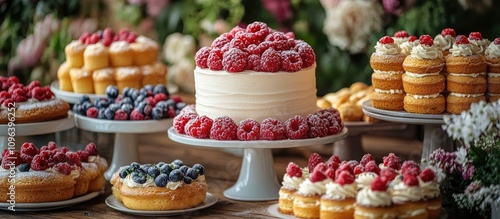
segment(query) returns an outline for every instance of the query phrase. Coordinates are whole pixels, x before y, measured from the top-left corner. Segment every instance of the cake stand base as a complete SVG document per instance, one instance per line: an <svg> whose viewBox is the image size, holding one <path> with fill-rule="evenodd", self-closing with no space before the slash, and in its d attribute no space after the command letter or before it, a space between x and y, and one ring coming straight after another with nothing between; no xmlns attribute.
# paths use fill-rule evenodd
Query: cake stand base
<svg viewBox="0 0 500 219"><path fill-rule="evenodd" d="M277 200L279 197L279 190L281 186L277 178L274 168L273 158L271 149L259 149L244 149L244 152L240 174L236 183L224 192L224 196L231 199L243 201L258 201Z"/></svg>
<svg viewBox="0 0 500 219"><path fill-rule="evenodd" d="M113 151L112 162L109 167L104 174L105 179L109 181L114 173L122 166L128 165L134 161L138 161L137 135L132 133L116 133L115 136Z"/></svg>

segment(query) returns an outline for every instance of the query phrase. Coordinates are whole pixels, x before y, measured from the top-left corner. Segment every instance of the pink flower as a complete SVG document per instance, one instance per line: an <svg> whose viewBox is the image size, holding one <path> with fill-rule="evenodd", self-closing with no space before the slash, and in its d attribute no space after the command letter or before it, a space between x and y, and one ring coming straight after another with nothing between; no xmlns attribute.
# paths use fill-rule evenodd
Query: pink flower
<svg viewBox="0 0 500 219"><path fill-rule="evenodd" d="M138 4L139 5L145 3L145 0L128 0L128 3L131 4Z"/></svg>
<svg viewBox="0 0 500 219"><path fill-rule="evenodd" d="M60 28L60 22L51 15L46 15L48 16L45 16L43 21L35 23L34 30L34 34L38 37L44 40L50 38L52 34Z"/></svg>
<svg viewBox="0 0 500 219"><path fill-rule="evenodd" d="M73 36L73 39L78 39L81 35L82 33L87 32L92 33L96 31L98 27L97 21L95 19L89 18L77 18L70 23L68 28L68 32Z"/></svg>
<svg viewBox="0 0 500 219"><path fill-rule="evenodd" d="M280 25L282 25L287 21L293 17L293 13L291 9L290 2L290 0L262 0L263 3L265 7L270 13L274 15L275 18Z"/></svg>
<svg viewBox="0 0 500 219"><path fill-rule="evenodd" d="M415 0L382 0L383 5L385 10L386 11L391 14L398 16L409 9L414 6L415 2Z"/></svg>
<svg viewBox="0 0 500 219"><path fill-rule="evenodd" d="M33 35L30 35L19 43L16 50L17 54L16 54L21 60L24 66L35 66L40 60L43 54L45 46L43 39L37 36L32 34Z"/></svg>
<svg viewBox="0 0 500 219"><path fill-rule="evenodd" d="M341 0L320 0L320 2L323 7L323 8L327 9L332 8L337 6Z"/></svg>
<svg viewBox="0 0 500 219"><path fill-rule="evenodd" d="M149 16L155 17L159 15L163 9L167 7L169 5L169 1L167 0L146 0L147 8L148 9L146 9Z"/></svg>

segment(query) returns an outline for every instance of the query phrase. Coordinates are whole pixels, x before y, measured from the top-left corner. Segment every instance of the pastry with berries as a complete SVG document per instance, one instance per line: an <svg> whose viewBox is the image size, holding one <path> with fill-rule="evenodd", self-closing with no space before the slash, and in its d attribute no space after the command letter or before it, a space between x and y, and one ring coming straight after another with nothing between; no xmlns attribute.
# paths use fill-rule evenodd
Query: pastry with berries
<svg viewBox="0 0 500 219"><path fill-rule="evenodd" d="M94 93L97 94L106 94L106 90L108 86L112 85L116 85L115 76L115 68L103 68L101 69L95 70L92 75L92 79L91 84L93 81ZM78 80L73 80L77 83ZM78 92L81 93L83 92Z"/></svg>
<svg viewBox="0 0 500 219"><path fill-rule="evenodd" d="M350 171L346 170L342 170L335 176L335 180L326 184L326 191L324 195L322 195L320 203L320 218L329 218L348 219L352 219L354 215L354 211L355 201L358 190L357 186L355 182L355 178L354 174Z"/></svg>
<svg viewBox="0 0 500 219"><path fill-rule="evenodd" d="M403 55L407 56L411 54L411 50L420 43L417 37L415 36L410 36L407 41L400 44L401 52Z"/></svg>
<svg viewBox="0 0 500 219"><path fill-rule="evenodd" d="M369 187L366 187L358 191L356 198L356 203L354 213L354 219L368 219L377 218L392 219L396 218L395 210L392 204L391 196L388 190L388 182L381 177L376 177L370 185Z"/></svg>
<svg viewBox="0 0 500 219"><path fill-rule="evenodd" d="M488 47L485 52L485 57L488 68L487 69L487 83L488 101L491 102L497 101L500 97L500 37L494 40Z"/></svg>
<svg viewBox="0 0 500 219"><path fill-rule="evenodd" d="M400 30L400 31L395 32L392 38L393 39L395 44L397 44L400 48L402 44L406 42L410 39L410 36L408 32L404 30Z"/></svg>
<svg viewBox="0 0 500 219"><path fill-rule="evenodd" d="M449 49L450 50L455 42L456 34L455 30L452 28L444 28L441 32L440 34L436 35L434 39L433 40L434 44L440 49L445 57L450 53Z"/></svg>
<svg viewBox="0 0 500 219"><path fill-rule="evenodd" d="M375 47L375 52L370 57L370 64L374 72L371 76L372 84L375 90L371 98L373 107L386 110L394 110L396 111L403 110L403 101L405 94L404 90L403 90L402 75L404 71L402 64L406 56L401 53L401 48L394 42L393 37L385 36L378 41Z"/></svg>
<svg viewBox="0 0 500 219"><path fill-rule="evenodd" d="M437 177L435 172L431 168L427 167L418 175L419 184L423 193L424 199L427 203L427 210L429 219L436 219L440 218L442 211L442 198L440 192L440 185Z"/></svg>
<svg viewBox="0 0 500 219"><path fill-rule="evenodd" d="M132 66L133 64L133 52L131 48L130 49L130 44L126 41L117 41L112 43L109 47L109 57L110 63L112 67L121 67Z"/></svg>
<svg viewBox="0 0 500 219"><path fill-rule="evenodd" d="M137 210L177 210L191 208L200 205L205 199L208 186L205 180L205 168L200 164L195 164L190 167L186 165L180 160L175 160L170 163L160 162L156 164L141 164L134 162L127 166L121 167L113 176L111 180L113 194L119 201L123 202L124 206L130 209Z"/></svg>
<svg viewBox="0 0 500 219"><path fill-rule="evenodd" d="M82 165L84 169L88 169L97 170L98 174L91 177L88 188L88 192L101 191L105 186L107 181L104 176L105 171L108 169L108 164L107 160L99 155L98 149L95 143L91 142L86 145L84 150L77 151L77 155L80 157Z"/></svg>
<svg viewBox="0 0 500 219"><path fill-rule="evenodd" d="M127 87L130 88L138 89L142 88L142 78L143 76L141 71L139 67L133 66L130 66L126 67L117 67L115 70L115 78L116 84L119 90L119 91L123 92L123 89Z"/></svg>
<svg viewBox="0 0 500 219"><path fill-rule="evenodd" d="M279 199L278 208L279 212L286 214L293 214L293 206L294 196L298 189L300 185L309 174L308 169L306 168L300 168L296 163L290 162L286 168L286 172L283 178L282 186L279 191Z"/></svg>
<svg viewBox="0 0 500 219"><path fill-rule="evenodd" d="M81 68L84 64L84 53L87 46L88 45L84 43L79 40L75 40L65 46L65 50L66 62L67 62L69 67L72 68Z"/></svg>
<svg viewBox="0 0 500 219"><path fill-rule="evenodd" d="M432 38L428 35L422 35L419 39L419 45L413 48L411 54L404 59L403 66L405 72L402 77L404 90L406 94L404 98L404 108L407 112L423 114L439 114L445 112L445 97L441 94L445 88L445 76L441 72L444 66L444 61L442 51L434 45Z"/></svg>
<svg viewBox="0 0 500 219"><path fill-rule="evenodd" d="M311 173L308 178L303 181L300 185L298 190L295 194L293 205L293 212L295 216L299 218L303 218L312 219L320 217L320 201L321 197L326 191L326 184L333 180L327 176L327 172L334 172L334 170L328 171L328 166L323 162L316 165Z"/></svg>
<svg viewBox="0 0 500 219"><path fill-rule="evenodd" d="M86 94L90 94L94 93L93 71L87 70L89 69L83 68L71 68L69 72L70 77L72 84L73 92L78 93Z"/></svg>
<svg viewBox="0 0 500 219"><path fill-rule="evenodd" d="M463 35L459 35L456 39L456 42L450 50L450 54L446 59L446 67L448 73L446 79L446 89L450 92L446 99L447 111L453 114L458 114L469 109L471 104L477 102L486 101L485 93L487 84L486 77L487 65L484 56L473 52L473 46L469 41L467 37Z"/></svg>
<svg viewBox="0 0 500 219"><path fill-rule="evenodd" d="M397 171L401 169L401 164L402 166L401 159L393 153L389 153L388 155L383 157L383 162L379 164L379 168L382 169L389 168L393 169Z"/></svg>
<svg viewBox="0 0 500 219"><path fill-rule="evenodd" d="M133 52L133 64L137 66L152 64L158 61L158 52L159 48L158 43L151 39L147 37L143 36L137 36L130 46ZM134 37L134 33L129 33L128 38Z"/></svg>
<svg viewBox="0 0 500 219"><path fill-rule="evenodd" d="M425 219L427 219L429 215L427 209L428 202L424 198L424 194L422 189L419 184L418 175L410 174L404 174L401 181L391 183L390 190L391 195L393 204L398 218Z"/></svg>
<svg viewBox="0 0 500 219"><path fill-rule="evenodd" d="M484 38L480 32L471 32L468 37L468 39L471 45L472 45L472 49L474 54L484 55L486 50L490 43L490 42L488 39Z"/></svg>
<svg viewBox="0 0 500 219"><path fill-rule="evenodd" d="M8 77L0 76L0 103L1 107L0 112L0 124L6 124L12 121L13 112L15 112L15 123L31 123L42 122L66 118L68 117L69 104L62 100L55 97L51 91L49 86L41 86L39 81L33 81L26 85L21 84L18 78L14 76Z"/></svg>
<svg viewBox="0 0 500 219"><path fill-rule="evenodd" d="M110 66L109 63L109 50L101 43L95 43L97 44L92 44L87 46L84 52L84 66L86 70L92 71Z"/></svg>

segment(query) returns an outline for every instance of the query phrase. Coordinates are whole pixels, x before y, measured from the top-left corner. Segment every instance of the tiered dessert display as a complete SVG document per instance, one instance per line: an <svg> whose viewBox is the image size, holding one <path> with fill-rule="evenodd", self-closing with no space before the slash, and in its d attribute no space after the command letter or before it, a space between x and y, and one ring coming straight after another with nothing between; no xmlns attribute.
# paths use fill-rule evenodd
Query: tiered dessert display
<svg viewBox="0 0 500 219"><path fill-rule="evenodd" d="M315 54L311 47L303 41L295 39L293 33L283 33L272 29L262 22L255 22L244 28L236 27L216 38L210 47L203 47L195 54L196 66L195 73L196 105L187 107L174 119L174 127L168 130L169 138L181 143L205 147L234 148L244 149L244 156L239 178L235 185L224 192L225 196L232 199L249 201L274 200L278 198L277 194L280 187L273 166L272 148L285 148L330 143L346 137L347 130L343 125L337 110L331 109L318 111L316 105Z"/></svg>
<svg viewBox="0 0 500 219"><path fill-rule="evenodd" d="M69 104L58 98L53 95L48 86L41 86L39 81L33 81L27 85L20 83L18 78L14 76L8 78L0 76L0 150L6 149L9 147L15 147L15 137L36 135L52 133L69 129L74 127L74 122L72 117L68 115L69 108Z"/></svg>

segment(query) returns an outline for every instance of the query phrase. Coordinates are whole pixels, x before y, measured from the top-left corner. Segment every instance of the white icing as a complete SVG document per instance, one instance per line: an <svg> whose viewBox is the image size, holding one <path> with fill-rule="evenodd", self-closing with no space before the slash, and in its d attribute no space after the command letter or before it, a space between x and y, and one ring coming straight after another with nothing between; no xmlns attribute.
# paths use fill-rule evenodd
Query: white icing
<svg viewBox="0 0 500 219"><path fill-rule="evenodd" d="M356 210L355 209L355 213L353 214L368 218L373 219L386 219L395 218L395 213L388 212L384 213L373 213Z"/></svg>
<svg viewBox="0 0 500 219"><path fill-rule="evenodd" d="M449 50L455 42L455 37L454 37L451 35L447 35L443 37L440 33L439 36L438 34L434 39L434 44L442 50L442 51Z"/></svg>
<svg viewBox="0 0 500 219"><path fill-rule="evenodd" d="M440 74L440 72L430 73L419 73L405 72L406 74L407 75L411 77L421 78L427 76L436 76Z"/></svg>
<svg viewBox="0 0 500 219"><path fill-rule="evenodd" d="M330 182L325 185L326 188L325 197L336 200L343 200L347 198L355 198L358 190L357 189L356 183L347 184L343 185L334 182Z"/></svg>
<svg viewBox="0 0 500 219"><path fill-rule="evenodd" d="M106 51L105 48L105 46L101 43L97 43L95 44L91 44L86 47L84 54L84 56L91 56L100 54Z"/></svg>
<svg viewBox="0 0 500 219"><path fill-rule="evenodd" d="M339 212L342 212L351 210L355 208L355 206L354 205L338 206L328 206L321 205L320 208L321 211Z"/></svg>
<svg viewBox="0 0 500 219"><path fill-rule="evenodd" d="M85 50L86 46L86 45L82 43L78 40L73 40L73 41L69 43L66 47L66 49L71 50L73 52L80 52L84 50Z"/></svg>
<svg viewBox="0 0 500 219"><path fill-rule="evenodd" d="M454 44L452 48L450 50L450 54L453 56L470 56L474 54L473 50L473 46L470 44Z"/></svg>
<svg viewBox="0 0 500 219"><path fill-rule="evenodd" d="M426 99L435 98L441 95L439 94L441 93L435 93L437 94L423 95L407 94L407 95L411 96L416 99Z"/></svg>
<svg viewBox="0 0 500 219"><path fill-rule="evenodd" d="M328 178L324 180L316 182L311 182L310 179L303 180L305 181L299 185L298 193L306 195L321 195L325 193L326 191L326 184L332 181L332 180Z"/></svg>
<svg viewBox="0 0 500 219"><path fill-rule="evenodd" d="M400 43L401 53L405 55L410 55L413 47L417 46L418 44L419 46L419 40L414 40L416 41L410 42L408 41L401 44Z"/></svg>
<svg viewBox="0 0 500 219"><path fill-rule="evenodd" d="M421 209L416 209L412 211L407 211L401 212L399 215L398 213L398 218L406 218L413 217L418 215L425 214L427 212L426 208L419 208Z"/></svg>
<svg viewBox="0 0 500 219"><path fill-rule="evenodd" d="M427 199L429 199L437 197L440 195L440 191L439 184L436 182L438 181L433 180L426 182L424 182L419 176L418 178L420 187L422 188L423 197Z"/></svg>
<svg viewBox="0 0 500 219"><path fill-rule="evenodd" d="M459 97L479 97L484 95L484 93L474 94L465 94L452 92L448 95Z"/></svg>
<svg viewBox="0 0 500 219"><path fill-rule="evenodd" d="M315 207L320 206L320 201L319 199L314 202L305 202L298 199L294 199L294 201L293 205L296 206L307 208Z"/></svg>
<svg viewBox="0 0 500 219"><path fill-rule="evenodd" d="M474 47L472 47L474 54L485 54L485 51L488 46L490 43L491 42L487 39L477 40L473 40L469 39L470 44Z"/></svg>
<svg viewBox="0 0 500 219"><path fill-rule="evenodd" d="M500 94L498 94L488 93L489 96L500 96Z"/></svg>
<svg viewBox="0 0 500 219"><path fill-rule="evenodd" d="M374 73L380 74L395 75L399 75L404 73L404 71L384 71L378 70L374 70L373 69Z"/></svg>
<svg viewBox="0 0 500 219"><path fill-rule="evenodd" d="M500 73L488 73L488 77L500 77Z"/></svg>
<svg viewBox="0 0 500 219"><path fill-rule="evenodd" d="M500 44L495 44L493 41L486 49L485 51L485 55L489 58L500 58Z"/></svg>
<svg viewBox="0 0 500 219"><path fill-rule="evenodd" d="M398 89L383 90L381 89L376 88L375 91L375 92L379 93L388 94L403 94L404 92L404 90Z"/></svg>
<svg viewBox="0 0 500 219"><path fill-rule="evenodd" d="M375 48L375 52L379 54L392 55L397 55L401 53L401 49L400 48L397 44L393 43L389 44L383 44L379 42L377 42L374 48Z"/></svg>
<svg viewBox="0 0 500 219"><path fill-rule="evenodd" d="M411 55L411 56L416 58L419 59L433 59L440 58L443 56L442 51L433 46L429 46L420 44L412 48Z"/></svg>
<svg viewBox="0 0 500 219"><path fill-rule="evenodd" d="M357 184L358 189L362 189L366 187L370 187L370 185L377 176L377 174L372 172L364 172L357 175L355 181Z"/></svg>
<svg viewBox="0 0 500 219"><path fill-rule="evenodd" d="M485 72L481 72L481 73L463 74L453 73L447 73L452 76L467 77L475 77L484 76L485 74Z"/></svg>
<svg viewBox="0 0 500 219"><path fill-rule="evenodd" d="M300 184L305 180L301 177L292 177L287 174L285 174L283 178L283 182L282 183L284 188L286 188L292 190L298 189Z"/></svg>
<svg viewBox="0 0 500 219"><path fill-rule="evenodd" d="M402 204L408 202L416 202L418 201L423 200L423 195L422 190L418 185L416 186L407 186L403 181L392 186L391 191L392 201L397 204Z"/></svg>
<svg viewBox="0 0 500 219"><path fill-rule="evenodd" d="M289 193L285 193L280 190L279 193L279 198L281 199L288 200L292 200L294 199L294 195Z"/></svg>
<svg viewBox="0 0 500 219"><path fill-rule="evenodd" d="M394 41L395 44L399 46L402 46L400 45L406 42L408 42L409 38L410 37L392 37Z"/></svg>
<svg viewBox="0 0 500 219"><path fill-rule="evenodd" d="M109 51L115 53L119 52L128 51L130 50L130 44L128 42L124 41L117 41L112 43L109 49Z"/></svg>
<svg viewBox="0 0 500 219"><path fill-rule="evenodd" d="M377 207L390 206L392 203L391 199L391 195L386 191L372 191L369 187L365 187L357 193L356 199L356 203L364 206Z"/></svg>

